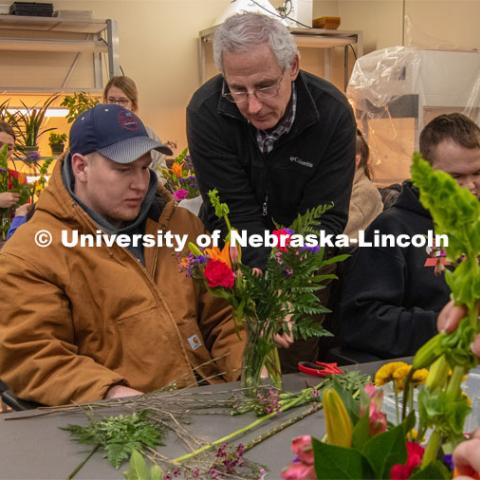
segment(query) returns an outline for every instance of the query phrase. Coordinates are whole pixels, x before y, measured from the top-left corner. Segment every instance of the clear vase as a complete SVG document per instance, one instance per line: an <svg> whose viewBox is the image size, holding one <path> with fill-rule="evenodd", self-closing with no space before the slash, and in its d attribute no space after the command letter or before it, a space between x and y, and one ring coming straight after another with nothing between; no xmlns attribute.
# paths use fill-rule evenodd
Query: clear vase
<svg viewBox="0 0 480 480"><path fill-rule="evenodd" d="M278 351L271 339L267 340L257 333L254 328L249 328L249 321L246 322L247 340L244 351L241 381L241 386L246 389L245 393L250 396L256 396L258 388L266 385L270 385L280 390L282 389L282 380L280 360ZM263 378L264 373L267 377Z"/></svg>

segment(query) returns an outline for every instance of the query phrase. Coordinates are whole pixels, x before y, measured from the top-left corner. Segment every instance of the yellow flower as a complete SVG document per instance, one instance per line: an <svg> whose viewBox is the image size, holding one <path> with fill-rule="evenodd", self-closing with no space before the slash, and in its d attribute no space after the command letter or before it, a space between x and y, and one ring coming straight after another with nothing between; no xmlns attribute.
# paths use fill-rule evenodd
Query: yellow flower
<svg viewBox="0 0 480 480"><path fill-rule="evenodd" d="M399 368L405 366L409 366L404 362L389 362L381 367L375 374L375 384L377 387L385 384L393 380L393 376L395 371Z"/></svg>
<svg viewBox="0 0 480 480"><path fill-rule="evenodd" d="M408 375L411 369L411 365L405 364L400 366L393 372L393 378L395 382L395 387L397 391L401 391L404 389L405 385L406 378Z"/></svg>
<svg viewBox="0 0 480 480"><path fill-rule="evenodd" d="M469 407L471 408L473 404L473 403L470 397L464 392L462 392L462 396L465 400L468 406Z"/></svg>
<svg viewBox="0 0 480 480"><path fill-rule="evenodd" d="M407 440L411 441L413 442L417 440L418 434L417 430L414 428L412 428L407 434Z"/></svg>
<svg viewBox="0 0 480 480"><path fill-rule="evenodd" d="M420 369L415 371L412 378L412 383L416 386L422 384L424 384L428 376L429 370L424 368L425 369Z"/></svg>

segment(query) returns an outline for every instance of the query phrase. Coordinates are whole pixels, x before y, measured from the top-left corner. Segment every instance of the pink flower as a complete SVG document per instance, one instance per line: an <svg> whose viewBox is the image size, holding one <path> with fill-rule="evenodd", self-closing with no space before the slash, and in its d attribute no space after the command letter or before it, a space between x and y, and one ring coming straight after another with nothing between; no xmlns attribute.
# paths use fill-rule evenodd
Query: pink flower
<svg viewBox="0 0 480 480"><path fill-rule="evenodd" d="M301 462L307 465L314 465L314 456L312 446L311 437L310 435L296 436L292 441L291 448L293 452L298 458Z"/></svg>
<svg viewBox="0 0 480 480"><path fill-rule="evenodd" d="M407 480L418 466L420 466L423 456L424 452L424 448L417 443L413 442L406 442L407 452L407 462L404 464L396 464L391 467L390 474L390 480Z"/></svg>
<svg viewBox="0 0 480 480"><path fill-rule="evenodd" d="M368 411L369 419L370 431L370 435L373 436L386 431L387 429L387 418L385 414L381 411L383 400L383 392L381 389L377 389L373 384L367 384L364 388L365 393L368 395L369 399Z"/></svg>
<svg viewBox="0 0 480 480"><path fill-rule="evenodd" d="M282 478L285 480L316 480L316 476L314 466L314 456L311 441L311 436L306 435L295 437L292 441L291 448L296 457L292 463L282 472Z"/></svg>
<svg viewBox="0 0 480 480"><path fill-rule="evenodd" d="M187 198L189 194L188 190L184 189L178 189L180 190L176 190L173 195L175 200L177 201L177 202Z"/></svg>
<svg viewBox="0 0 480 480"><path fill-rule="evenodd" d="M314 468L313 466L310 466L299 463L292 463L285 469L281 472L282 479L287 480L315 480L317 479Z"/></svg>

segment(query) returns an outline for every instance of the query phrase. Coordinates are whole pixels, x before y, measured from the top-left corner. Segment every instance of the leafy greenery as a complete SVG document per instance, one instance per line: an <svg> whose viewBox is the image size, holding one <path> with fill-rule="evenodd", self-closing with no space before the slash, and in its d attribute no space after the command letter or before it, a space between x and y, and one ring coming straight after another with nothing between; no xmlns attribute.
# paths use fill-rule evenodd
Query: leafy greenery
<svg viewBox="0 0 480 480"><path fill-rule="evenodd" d="M162 480L164 477L163 473L159 465L152 465L149 471L146 461L142 455L135 448L132 452L129 463L129 469L125 472L124 476L126 480Z"/></svg>
<svg viewBox="0 0 480 480"><path fill-rule="evenodd" d="M368 415L363 415L355 426L352 437L353 443L351 448L347 448L324 443L314 438L312 444L314 453L316 474L318 479L346 478L355 479L370 478L381 479L390 478L390 468L396 464L404 464L407 459L407 452L405 442L406 432L411 429L412 418L408 418L401 424L382 433L372 436L368 435Z"/></svg>
<svg viewBox="0 0 480 480"><path fill-rule="evenodd" d="M477 360L470 349L474 336L479 332L478 315L478 302L480 298L480 203L476 197L465 188L461 187L451 176L442 171L436 170L418 154L415 154L412 169L412 179L419 189L421 203L431 212L435 225L436 234L448 234L447 256L454 268L450 271L446 271L445 277L456 303L466 307L467 313L457 329L451 334L440 333L419 349L413 361L414 368L419 368L432 366L425 388L419 399L420 417L420 430L422 434L429 428L434 428L421 467L426 467L436 460L441 445L446 442L454 445L462 439L464 421L470 410L468 399L461 391L461 382L468 370L476 365ZM448 376L449 369L453 374Z"/></svg>
<svg viewBox="0 0 480 480"><path fill-rule="evenodd" d="M63 429L70 432L74 439L82 444L95 446L100 446L105 452L105 456L115 468L119 468L121 464L129 459L134 449L141 453L147 447L153 448L162 444L164 437L164 432L159 429L158 425L154 425L148 421L148 415L146 411L142 411L127 415L123 415L108 417L100 420L96 420L92 418L87 426L74 425L69 425Z"/></svg>
<svg viewBox="0 0 480 480"><path fill-rule="evenodd" d="M327 444L313 438L312 443L314 454L316 475L318 480L345 479L350 479L375 478L373 471L365 457L357 450L352 448L346 448Z"/></svg>
<svg viewBox="0 0 480 480"><path fill-rule="evenodd" d="M48 128L42 128L47 110L50 106L58 97L58 95L53 95L45 100L45 102L39 107L35 106L31 107L26 106L25 103L21 102L25 111L18 111L15 115L17 135L17 142L19 150L23 152L25 151L25 147L33 147L38 146L38 139L44 134L55 129L54 127Z"/></svg>
<svg viewBox="0 0 480 480"><path fill-rule="evenodd" d="M447 480L451 479L451 473L443 463L437 460L427 466L416 471L409 477L409 480Z"/></svg>
<svg viewBox="0 0 480 480"><path fill-rule="evenodd" d="M67 140L67 135L64 133L60 134L52 133L49 136L49 144L50 146L64 144Z"/></svg>
<svg viewBox="0 0 480 480"><path fill-rule="evenodd" d="M99 103L98 99L89 95L84 91L78 93L76 92L70 96L69 95L65 96L61 104L61 106L68 108L68 113L66 117L68 123L72 123L79 115L93 107Z"/></svg>

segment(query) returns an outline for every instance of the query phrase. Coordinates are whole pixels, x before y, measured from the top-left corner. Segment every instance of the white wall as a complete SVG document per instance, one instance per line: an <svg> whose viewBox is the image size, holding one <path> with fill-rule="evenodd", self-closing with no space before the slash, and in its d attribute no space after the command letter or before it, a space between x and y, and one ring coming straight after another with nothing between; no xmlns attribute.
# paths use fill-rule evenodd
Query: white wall
<svg viewBox="0 0 480 480"><path fill-rule="evenodd" d="M92 10L95 18L112 18L118 20L120 39L120 60L125 73L136 81L140 92L140 116L153 127L162 138L176 141L180 147L186 146L185 125L185 108L192 93L199 86L197 47L197 36L199 31L209 27L229 4L229 0L61 0L54 3L56 9ZM405 0L405 10L414 29L405 36L423 45L437 46L441 44L469 48L480 48L480 30L477 25L480 14L480 0ZM340 30L363 30L366 51L402 43L402 0L314 0L312 16L341 16ZM317 73L322 74L323 55L321 51L312 49L302 49L303 67ZM341 49L337 49L333 79L338 86L342 85L343 70ZM272 0L275 6L281 5L282 0Z"/></svg>

